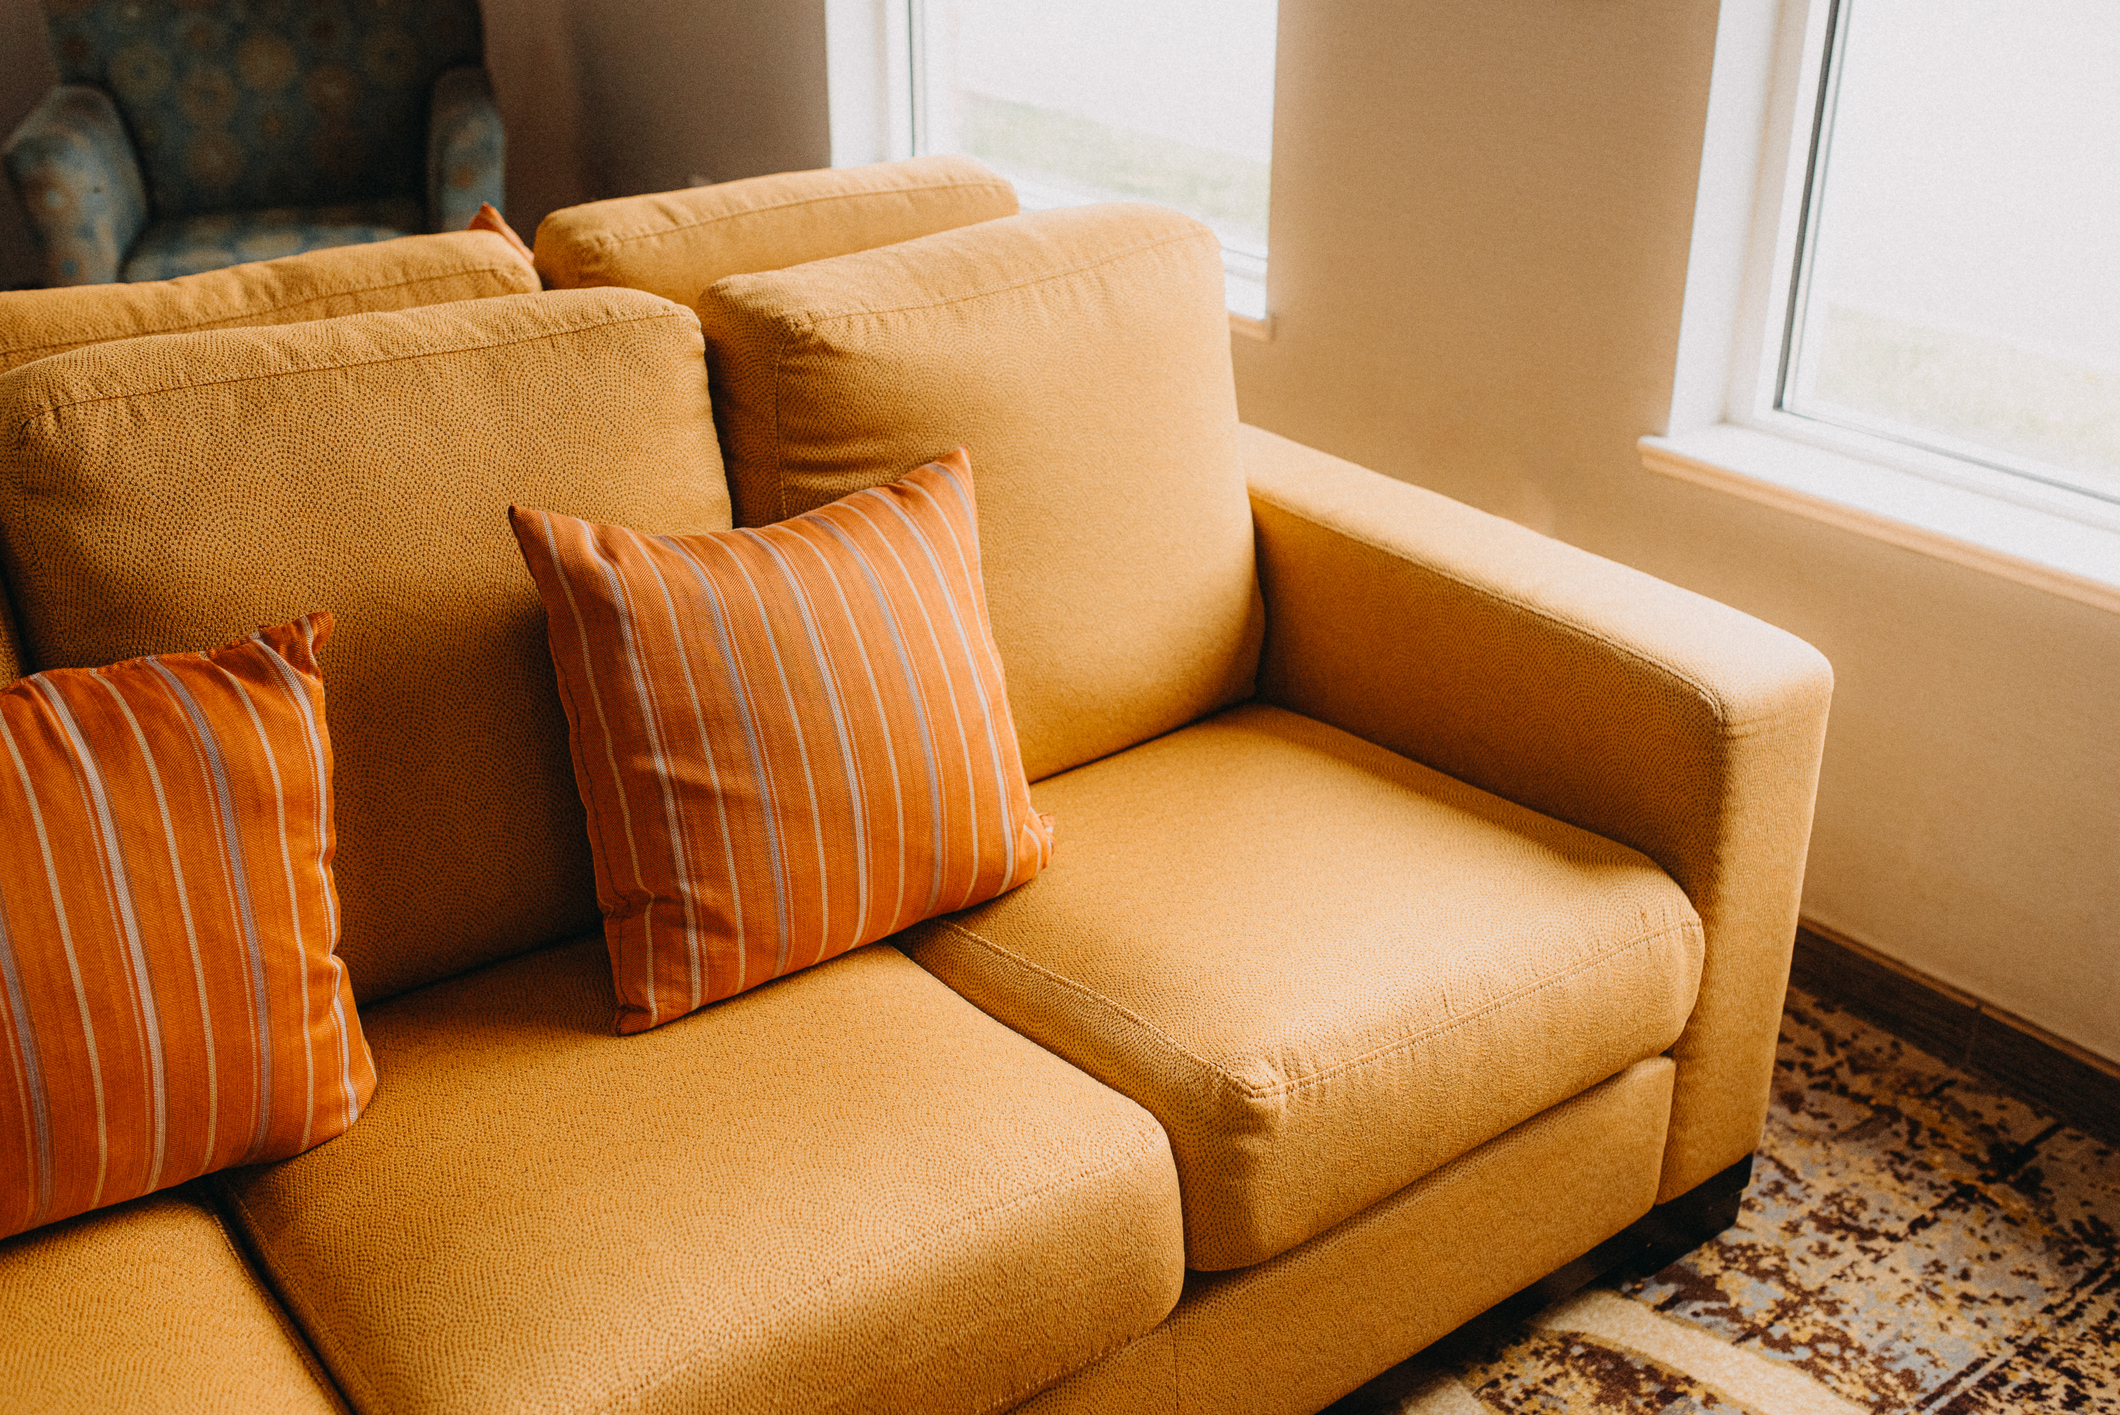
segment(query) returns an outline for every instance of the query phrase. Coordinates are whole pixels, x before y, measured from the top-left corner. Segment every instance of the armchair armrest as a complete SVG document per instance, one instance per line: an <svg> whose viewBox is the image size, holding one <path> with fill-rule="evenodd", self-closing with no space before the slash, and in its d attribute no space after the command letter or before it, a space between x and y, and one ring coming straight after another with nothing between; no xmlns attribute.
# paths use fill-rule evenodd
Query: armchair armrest
<svg viewBox="0 0 2120 1415"><path fill-rule="evenodd" d="M1766 1112L1832 683L1831 666L1808 644L1741 612L1439 496L1247 426L1241 444L1251 491L1267 620L1259 696L1357 734L1484 789L1643 852L1673 876L1703 918L1706 947L1699 998L1672 1053L1678 1068L1659 1202L1680 1195L1755 1149Z"/></svg>
<svg viewBox="0 0 2120 1415"><path fill-rule="evenodd" d="M103 91L86 85L55 86L10 135L0 155L44 259L44 283L55 287L116 282L126 253L147 224L148 205L137 154L112 101Z"/></svg>
<svg viewBox="0 0 2120 1415"><path fill-rule="evenodd" d="M432 231L449 232L464 230L483 202L504 211L505 132L486 71L474 65L447 70L435 82L430 101L427 158L427 214Z"/></svg>

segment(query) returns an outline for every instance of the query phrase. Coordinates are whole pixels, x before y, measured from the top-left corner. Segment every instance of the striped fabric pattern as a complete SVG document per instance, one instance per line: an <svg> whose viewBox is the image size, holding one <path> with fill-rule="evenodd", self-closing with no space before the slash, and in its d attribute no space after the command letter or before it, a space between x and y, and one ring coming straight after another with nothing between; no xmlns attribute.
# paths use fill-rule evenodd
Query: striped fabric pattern
<svg viewBox="0 0 2120 1415"><path fill-rule="evenodd" d="M373 1093L374 1069L334 947L340 922L332 880L331 758L316 653L331 635L331 616L317 613L210 651L32 674L0 693L0 1237L170 1186L211 1170L292 1155L345 1131Z"/></svg>
<svg viewBox="0 0 2120 1415"><path fill-rule="evenodd" d="M1031 805L984 601L970 466L962 448L899 479L773 526L704 535L656 536L516 507L510 519L543 601L592 841L623 1033L637 1032L938 915L985 901L1030 879L1050 860L1052 823Z"/></svg>

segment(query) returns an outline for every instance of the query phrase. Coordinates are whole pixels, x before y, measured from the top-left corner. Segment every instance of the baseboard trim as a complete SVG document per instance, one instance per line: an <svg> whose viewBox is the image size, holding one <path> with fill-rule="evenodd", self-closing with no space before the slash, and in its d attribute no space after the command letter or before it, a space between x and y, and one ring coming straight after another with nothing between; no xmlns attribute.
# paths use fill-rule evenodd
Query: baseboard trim
<svg viewBox="0 0 2120 1415"><path fill-rule="evenodd" d="M2013 1094L2108 1144L2120 1146L2120 1066L1823 925L1808 921L1798 930L1790 982L1831 1001L1948 1062L2000 1084Z"/></svg>

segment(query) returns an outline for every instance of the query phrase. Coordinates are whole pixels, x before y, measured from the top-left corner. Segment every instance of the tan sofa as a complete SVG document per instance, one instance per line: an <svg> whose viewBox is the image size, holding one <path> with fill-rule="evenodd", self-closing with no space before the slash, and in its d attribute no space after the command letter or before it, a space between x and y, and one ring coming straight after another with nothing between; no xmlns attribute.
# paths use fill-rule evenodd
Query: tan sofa
<svg viewBox="0 0 2120 1415"><path fill-rule="evenodd" d="M288 1162L226 1173L0 1242L0 1409L25 1410L1314 1412L1509 1295L1706 1234L1730 1219L1764 1115L1831 679L1815 651L1746 615L1237 421L1212 237L1143 208L1017 217L1006 186L969 163L925 161L598 204L552 217L537 242L546 290L274 325L128 337L36 359L0 375L0 674L190 648L320 607L341 626L327 654L346 959L380 1083L350 1132ZM629 1038L612 1035L612 988L539 603L505 526L511 502L666 532L769 520L904 470L956 441L973 449L989 595L1036 802L1061 823L1054 864L1022 889Z"/></svg>

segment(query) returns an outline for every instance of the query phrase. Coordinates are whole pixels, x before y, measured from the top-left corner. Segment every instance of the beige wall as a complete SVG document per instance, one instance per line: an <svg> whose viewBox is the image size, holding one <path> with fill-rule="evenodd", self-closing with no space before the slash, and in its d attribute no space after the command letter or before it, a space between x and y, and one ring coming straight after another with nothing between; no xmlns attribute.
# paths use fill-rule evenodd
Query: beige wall
<svg viewBox="0 0 2120 1415"><path fill-rule="evenodd" d="M1246 420L1496 511L1748 610L1810 639L1833 659L1838 685L1806 892L1807 915L2108 1057L2120 1059L2120 617L1641 469L1635 438L1662 430L1668 413L1716 15L1713 0L1281 0L1270 277L1273 341L1235 340L1241 405Z"/></svg>
<svg viewBox="0 0 2120 1415"><path fill-rule="evenodd" d="M695 177L718 180L829 164L823 0L484 0L487 58L508 132L508 217L527 237L548 211L584 200L682 186ZM37 0L0 0L0 133L10 131L53 82ZM32 277L35 265L21 215L12 198L0 192L0 285Z"/></svg>
<svg viewBox="0 0 2120 1415"><path fill-rule="evenodd" d="M506 216L528 237L547 212L601 195L584 158L585 116L578 73L572 0L483 0L486 60L507 135Z"/></svg>
<svg viewBox="0 0 2120 1415"><path fill-rule="evenodd" d="M746 0L484 0L489 65L509 133L509 218L528 237L548 212L576 202L822 165L829 163L823 0L761 4Z"/></svg>
<svg viewBox="0 0 2120 1415"><path fill-rule="evenodd" d="M696 178L712 181L829 165L829 123L826 103L824 8L821 0L573 0L582 83L585 157L603 196L672 189Z"/></svg>

